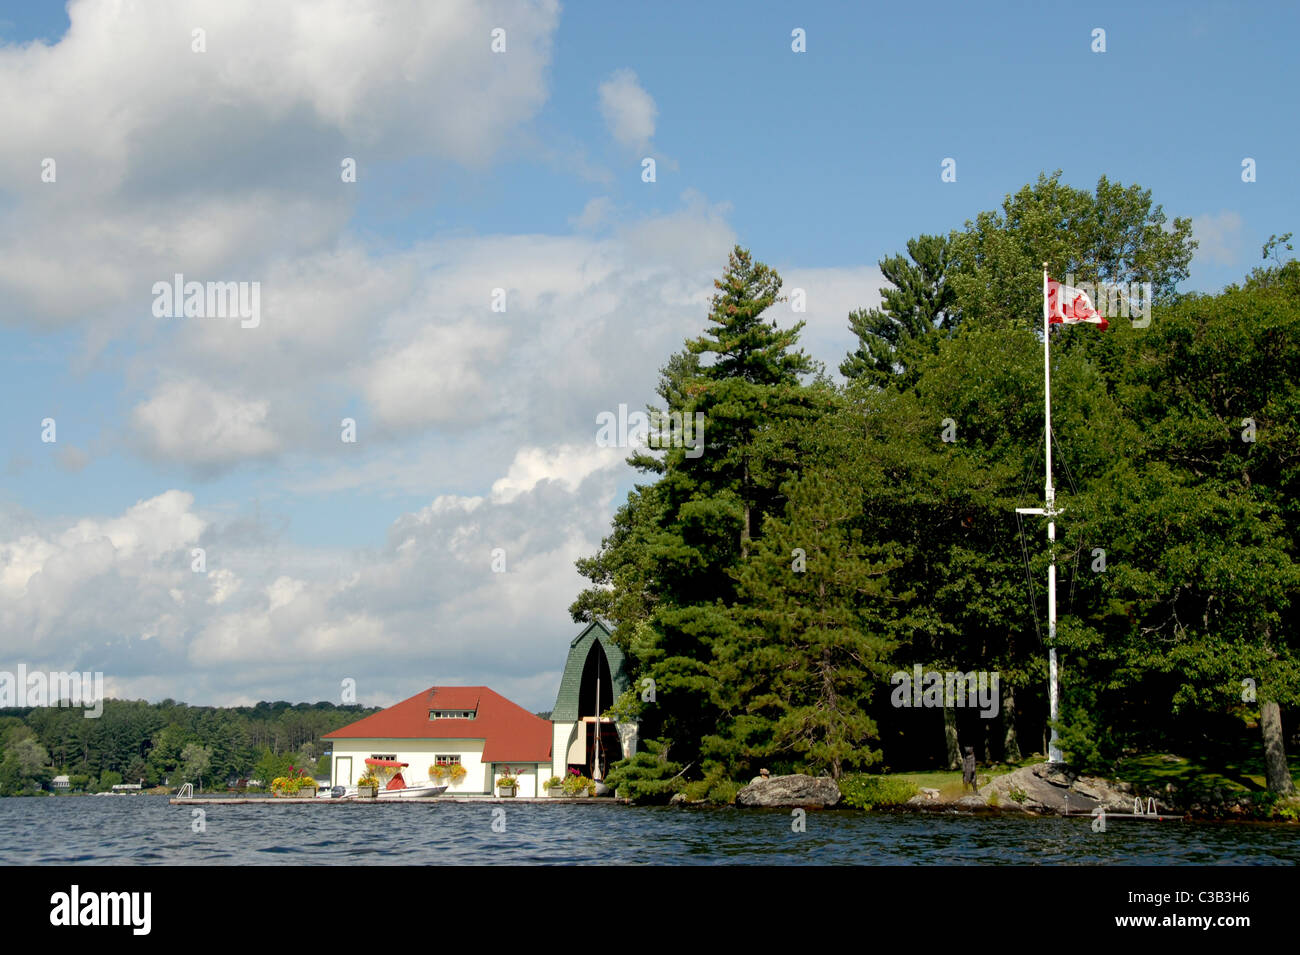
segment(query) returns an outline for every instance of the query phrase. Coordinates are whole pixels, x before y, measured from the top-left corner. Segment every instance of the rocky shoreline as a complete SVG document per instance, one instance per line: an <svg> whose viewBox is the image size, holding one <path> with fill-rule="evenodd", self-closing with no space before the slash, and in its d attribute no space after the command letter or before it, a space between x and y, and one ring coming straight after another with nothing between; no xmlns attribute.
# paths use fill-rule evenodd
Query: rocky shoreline
<svg viewBox="0 0 1300 955"><path fill-rule="evenodd" d="M1064 766L1038 763L996 777L975 792L947 799L937 789L925 788L902 804L878 808L901 811L1037 816L1091 814L1100 807L1105 814L1127 814L1210 820L1259 819L1257 803L1250 797L1215 792L1202 800L1180 805L1175 794L1138 791L1129 783L1080 774ZM748 808L844 808L839 787L833 779L798 774L756 778L736 795L735 805ZM674 798L673 804L689 804L684 798Z"/></svg>

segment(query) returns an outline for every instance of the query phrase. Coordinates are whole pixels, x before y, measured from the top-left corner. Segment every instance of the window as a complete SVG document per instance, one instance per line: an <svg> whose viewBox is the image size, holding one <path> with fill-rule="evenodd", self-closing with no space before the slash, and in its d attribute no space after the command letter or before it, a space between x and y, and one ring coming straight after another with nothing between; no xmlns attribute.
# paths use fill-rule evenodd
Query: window
<svg viewBox="0 0 1300 955"><path fill-rule="evenodd" d="M376 760L385 760L396 761L396 754L375 754L371 753L370 758Z"/></svg>
<svg viewBox="0 0 1300 955"><path fill-rule="evenodd" d="M435 755L435 765L445 766L460 765L461 759L459 755Z"/></svg>
<svg viewBox="0 0 1300 955"><path fill-rule="evenodd" d="M475 719L475 711L471 710L431 710L429 713L429 720L446 719Z"/></svg>

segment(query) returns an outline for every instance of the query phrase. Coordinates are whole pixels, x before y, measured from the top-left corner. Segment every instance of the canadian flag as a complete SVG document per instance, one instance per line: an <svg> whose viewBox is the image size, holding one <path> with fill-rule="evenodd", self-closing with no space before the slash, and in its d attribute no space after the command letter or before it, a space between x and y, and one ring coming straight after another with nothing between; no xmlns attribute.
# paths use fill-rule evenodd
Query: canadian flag
<svg viewBox="0 0 1300 955"><path fill-rule="evenodd" d="M1051 324L1075 324L1084 322L1098 325L1104 331L1108 326L1107 320L1098 313L1088 295L1079 289L1065 285L1048 278L1048 319Z"/></svg>

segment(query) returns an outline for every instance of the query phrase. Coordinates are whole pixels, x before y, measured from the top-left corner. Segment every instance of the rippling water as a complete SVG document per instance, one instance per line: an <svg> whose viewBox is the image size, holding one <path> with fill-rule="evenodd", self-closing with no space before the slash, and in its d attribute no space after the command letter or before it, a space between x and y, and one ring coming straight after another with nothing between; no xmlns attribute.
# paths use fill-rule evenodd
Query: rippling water
<svg viewBox="0 0 1300 955"><path fill-rule="evenodd" d="M412 864L549 863L696 864L719 863L806 864L1300 864L1300 827L1271 824L1108 823L1106 833L1092 833L1089 819L1011 818L924 814L870 814L848 811L808 812L805 833L792 832L789 811L765 810L648 808L606 804L505 804L505 832L493 831L495 804L471 805L456 803L356 805L213 805L204 807L205 832L192 832L193 806L170 806L166 796L0 798L0 864Z"/></svg>

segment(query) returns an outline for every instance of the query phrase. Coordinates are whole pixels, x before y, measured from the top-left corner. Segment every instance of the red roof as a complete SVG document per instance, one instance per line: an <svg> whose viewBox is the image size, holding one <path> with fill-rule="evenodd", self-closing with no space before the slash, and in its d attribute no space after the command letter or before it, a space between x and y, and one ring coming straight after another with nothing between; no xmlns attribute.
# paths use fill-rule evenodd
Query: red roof
<svg viewBox="0 0 1300 955"><path fill-rule="evenodd" d="M474 687L432 687L377 713L324 735L323 739L338 740L364 738L372 739L484 739L483 762L550 762L552 731L551 723L536 716L487 687ZM475 710L474 719L450 718L429 720L430 710Z"/></svg>

